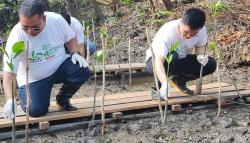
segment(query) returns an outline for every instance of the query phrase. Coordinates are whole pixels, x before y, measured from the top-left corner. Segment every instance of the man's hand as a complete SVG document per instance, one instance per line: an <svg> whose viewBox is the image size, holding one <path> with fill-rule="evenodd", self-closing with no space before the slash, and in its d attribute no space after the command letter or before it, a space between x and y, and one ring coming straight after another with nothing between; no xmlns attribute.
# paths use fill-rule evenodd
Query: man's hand
<svg viewBox="0 0 250 143"><path fill-rule="evenodd" d="M170 93L171 91L171 88L169 84L171 83L164 82L166 83L162 83L162 85L160 89L160 95L165 101L167 98L167 91L169 96ZM168 92L167 90L168 87Z"/></svg>
<svg viewBox="0 0 250 143"><path fill-rule="evenodd" d="M87 62L82 56L75 52L76 53L72 54L71 59L74 64L76 64L78 62L80 67L84 67L84 68L88 67L88 63Z"/></svg>
<svg viewBox="0 0 250 143"><path fill-rule="evenodd" d="M4 118L8 119L12 119L11 120L14 118L14 114L12 108L13 104L12 99L8 99L6 102L6 103L3 109ZM14 99L14 109L16 113L16 103Z"/></svg>
<svg viewBox="0 0 250 143"><path fill-rule="evenodd" d="M209 60L207 55L198 55L197 58L197 60L203 67L206 66L207 62L208 64L208 60Z"/></svg>

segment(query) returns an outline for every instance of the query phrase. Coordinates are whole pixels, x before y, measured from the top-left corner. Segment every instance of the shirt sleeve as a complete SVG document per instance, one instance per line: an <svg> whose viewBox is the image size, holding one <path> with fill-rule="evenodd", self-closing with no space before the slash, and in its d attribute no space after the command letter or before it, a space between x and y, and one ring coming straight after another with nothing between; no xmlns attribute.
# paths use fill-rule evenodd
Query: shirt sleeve
<svg viewBox="0 0 250 143"><path fill-rule="evenodd" d="M71 28L67 22L62 16L58 14L57 18L58 22L58 24L60 27L60 32L61 30L64 38L64 43L68 42L69 41L75 37L75 33Z"/></svg>
<svg viewBox="0 0 250 143"><path fill-rule="evenodd" d="M165 33L160 31L159 31L154 38L152 44L152 46L154 54L164 57L166 57L168 53L171 43L169 38L168 37L163 35L162 33Z"/></svg>
<svg viewBox="0 0 250 143"><path fill-rule="evenodd" d="M21 41L25 41L21 38L21 35L20 37L21 31L17 29L19 28L16 25L11 31L7 41L5 49L8 55L9 56L5 55L4 54L3 63L4 61L4 66L3 71L12 73L11 67L10 69L9 65L11 60L10 59L15 56L15 54L12 50L13 45L17 42ZM14 65L13 73L15 73L16 74L18 69L19 63L21 59L21 58L23 55L23 53L22 53L13 60L12 61L13 67Z"/></svg>
<svg viewBox="0 0 250 143"><path fill-rule="evenodd" d="M82 25L79 21L75 19L76 20L72 21L73 23L71 24L73 24L72 28L76 35L76 37L78 44L80 44L84 43L84 33L83 35L84 30Z"/></svg>
<svg viewBox="0 0 250 143"><path fill-rule="evenodd" d="M200 31L198 37L198 41L196 45L194 46L198 47L202 47L206 45L208 36L207 33L206 27L204 26Z"/></svg>

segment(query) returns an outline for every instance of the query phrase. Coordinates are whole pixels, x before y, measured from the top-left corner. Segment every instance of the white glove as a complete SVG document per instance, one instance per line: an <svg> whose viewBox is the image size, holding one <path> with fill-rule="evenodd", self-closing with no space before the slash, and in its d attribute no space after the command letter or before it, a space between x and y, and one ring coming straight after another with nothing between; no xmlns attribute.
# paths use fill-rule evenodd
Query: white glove
<svg viewBox="0 0 250 143"><path fill-rule="evenodd" d="M6 102L6 103L3 109L4 118L7 119L11 119L11 121L14 117L14 114L12 110L12 105L13 107L12 100L13 99L8 99ZM14 104L15 114L16 112L16 102L14 99Z"/></svg>
<svg viewBox="0 0 250 143"><path fill-rule="evenodd" d="M75 65L77 61L78 62L80 67L84 67L84 68L88 67L88 63L87 62L82 56L77 53L75 53L71 56L71 60Z"/></svg>
<svg viewBox="0 0 250 143"><path fill-rule="evenodd" d="M203 67L206 66L207 62L208 64L208 60L209 60L207 55L198 55L197 58L197 60Z"/></svg>
<svg viewBox="0 0 250 143"><path fill-rule="evenodd" d="M171 89L170 83L164 82L166 83L162 83L162 85L160 89L160 95L165 101L167 98L167 91L168 93L168 97L170 95ZM168 90L167 88L168 86Z"/></svg>

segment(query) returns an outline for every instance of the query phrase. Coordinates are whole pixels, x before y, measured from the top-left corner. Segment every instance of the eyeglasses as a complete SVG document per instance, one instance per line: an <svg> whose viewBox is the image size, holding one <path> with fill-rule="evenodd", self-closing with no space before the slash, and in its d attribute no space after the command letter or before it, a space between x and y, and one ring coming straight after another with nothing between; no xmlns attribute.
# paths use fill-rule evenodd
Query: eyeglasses
<svg viewBox="0 0 250 143"><path fill-rule="evenodd" d="M42 28L32 27L34 28L26 27L22 27L22 28L25 32L29 32L30 31L35 32L35 33L40 31L41 29Z"/></svg>
<svg viewBox="0 0 250 143"><path fill-rule="evenodd" d="M183 34L191 37L195 37L198 36L198 32L197 32L183 31L185 32Z"/></svg>
<svg viewBox="0 0 250 143"><path fill-rule="evenodd" d="M195 31L197 30L193 31L183 29L182 32L183 37L184 36L193 37L197 37L198 36L198 32L200 31ZM178 30L181 34L180 26L179 24L178 26Z"/></svg>

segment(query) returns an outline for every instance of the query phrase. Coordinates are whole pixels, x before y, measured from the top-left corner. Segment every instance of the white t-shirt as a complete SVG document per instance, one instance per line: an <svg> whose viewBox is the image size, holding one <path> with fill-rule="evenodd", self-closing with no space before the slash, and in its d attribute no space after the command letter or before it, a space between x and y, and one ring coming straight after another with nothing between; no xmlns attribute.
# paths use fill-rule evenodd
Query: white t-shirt
<svg viewBox="0 0 250 143"><path fill-rule="evenodd" d="M84 43L84 29L82 25L76 18L72 17L69 18L71 18L71 22L70 26L75 33L76 34L76 38L79 45L80 44Z"/></svg>
<svg viewBox="0 0 250 143"><path fill-rule="evenodd" d="M182 38L178 31L178 23L179 23L181 19L176 20L172 21L171 21L163 25L157 33L153 39L152 45L153 51L156 54L154 55L159 55L165 57L166 57L171 46L173 44L178 40L180 41L180 44L177 50L176 51L178 54L179 59L185 58L186 56L187 55L192 53L193 46L194 47L201 47L206 45L207 41L207 34L205 25L200 31L199 31L197 35L188 39L186 39ZM148 60L152 55L151 49L149 48L146 52L146 60Z"/></svg>
<svg viewBox="0 0 250 143"><path fill-rule="evenodd" d="M37 81L48 77L53 74L64 61L68 57L65 52L64 44L70 40L75 37L75 34L70 27L66 21L61 15L51 12L45 12L46 18L46 23L44 28L41 33L34 37L29 36L28 34L21 29L21 24L19 23L15 25L11 32L7 41L6 47L6 51L7 51L9 55L13 55L12 48L13 44L19 41L29 41L29 79L29 83ZM19 87L26 84L25 81L26 78L25 73L25 52L23 52L13 61L14 67L14 71L17 75L17 81ZM7 57L8 56L4 56L4 71L11 72L11 71L6 62L9 61Z"/></svg>

